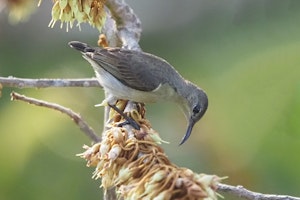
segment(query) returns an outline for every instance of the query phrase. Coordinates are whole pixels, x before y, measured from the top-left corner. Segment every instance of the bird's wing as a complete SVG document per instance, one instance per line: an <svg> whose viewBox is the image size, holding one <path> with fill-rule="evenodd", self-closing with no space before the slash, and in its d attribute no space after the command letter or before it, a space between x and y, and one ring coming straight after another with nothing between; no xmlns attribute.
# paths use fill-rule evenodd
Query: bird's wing
<svg viewBox="0 0 300 200"><path fill-rule="evenodd" d="M137 90L146 91L152 91L167 82L175 88L175 86L172 82L176 79L181 79L180 76L172 66L164 60L153 55L138 51L122 49L123 48L95 48L91 47L84 43L76 41L73 41L68 43L71 47L82 52L86 56L91 59L125 85L129 87ZM172 80L168 80L168 77L172 77Z"/></svg>
<svg viewBox="0 0 300 200"><path fill-rule="evenodd" d="M84 53L89 57L100 65L104 69L125 85L129 87L137 90L146 91L151 91L156 89L161 84L164 82L163 76L160 74L162 70L156 68L152 66L153 58L147 54L142 53L137 51L128 50L117 48L113 48L101 49L97 48L94 52L90 52Z"/></svg>

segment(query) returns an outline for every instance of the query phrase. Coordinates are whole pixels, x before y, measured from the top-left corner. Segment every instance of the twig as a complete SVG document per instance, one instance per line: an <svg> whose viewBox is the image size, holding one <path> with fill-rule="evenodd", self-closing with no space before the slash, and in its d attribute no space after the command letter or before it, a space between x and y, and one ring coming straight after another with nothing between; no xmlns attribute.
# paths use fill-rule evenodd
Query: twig
<svg viewBox="0 0 300 200"><path fill-rule="evenodd" d="M299 197L295 197L284 195L266 194L264 194L256 192L251 191L246 189L242 186L234 186L223 184L218 184L218 191L221 192L227 193L237 197L246 199L251 200L300 200L300 198Z"/></svg>
<svg viewBox="0 0 300 200"><path fill-rule="evenodd" d="M95 133L93 129L83 120L81 116L70 109L54 103L51 103L44 101L28 97L25 96L17 93L16 92L12 92L11 95L11 99L14 100L20 100L28 103L31 104L48 108L56 110L61 112L69 116L79 127L92 141L96 142L100 142L101 140Z"/></svg>
<svg viewBox="0 0 300 200"><path fill-rule="evenodd" d="M28 79L24 78L8 77L0 77L0 85L1 83L3 87L8 87L29 88L36 88L57 87L101 87L99 83L96 79L97 78L76 79Z"/></svg>
<svg viewBox="0 0 300 200"><path fill-rule="evenodd" d="M123 0L108 0L106 4L110 11L112 16L116 22L117 34L119 38L119 39L122 43L123 48L133 49L136 50L140 50L140 47L138 43L139 42L142 30L141 26L141 22L140 20L134 12L132 8Z"/></svg>

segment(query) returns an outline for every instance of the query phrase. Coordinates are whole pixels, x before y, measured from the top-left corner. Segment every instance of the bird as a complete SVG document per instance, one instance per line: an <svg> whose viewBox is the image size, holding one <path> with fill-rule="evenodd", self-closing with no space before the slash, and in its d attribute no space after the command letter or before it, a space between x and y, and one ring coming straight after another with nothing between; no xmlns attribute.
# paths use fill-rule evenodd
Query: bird
<svg viewBox="0 0 300 200"><path fill-rule="evenodd" d="M195 123L199 121L205 113L208 107L208 98L204 90L184 78L178 73L174 67L165 60L152 54L140 51L116 47L107 47L103 48L90 46L85 43L77 41L72 41L68 43L70 47L75 49L81 52L83 57L91 64L95 72L97 80L103 88L107 95L101 105L114 105L118 99L128 100L141 103L154 103L160 101L176 102L182 110L188 122L187 130L179 145L181 145L187 141L191 134Z"/></svg>

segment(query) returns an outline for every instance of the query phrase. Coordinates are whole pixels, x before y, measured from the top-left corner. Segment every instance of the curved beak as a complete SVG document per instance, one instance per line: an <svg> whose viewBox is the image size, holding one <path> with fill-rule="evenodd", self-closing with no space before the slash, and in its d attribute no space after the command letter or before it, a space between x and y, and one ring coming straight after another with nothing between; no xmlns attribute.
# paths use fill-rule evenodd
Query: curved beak
<svg viewBox="0 0 300 200"><path fill-rule="evenodd" d="M193 121L195 120L189 119L189 122L187 130L179 145L181 145L187 141L190 136L195 123L197 122Z"/></svg>

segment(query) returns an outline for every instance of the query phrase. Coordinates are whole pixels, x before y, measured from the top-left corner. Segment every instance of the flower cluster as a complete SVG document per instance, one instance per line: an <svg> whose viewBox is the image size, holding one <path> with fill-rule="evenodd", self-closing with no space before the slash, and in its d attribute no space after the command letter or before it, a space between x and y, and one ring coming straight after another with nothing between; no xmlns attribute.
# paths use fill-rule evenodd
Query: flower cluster
<svg viewBox="0 0 300 200"><path fill-rule="evenodd" d="M80 23L84 22L88 22L91 26L96 27L100 32L105 20L105 10L104 8L105 0L54 0L54 4L52 8L52 18L49 24L49 27L54 27L56 21L61 20L61 29L65 22L67 27L66 28L68 32L68 27L72 28L75 20L77 20L77 24L80 29Z"/></svg>
<svg viewBox="0 0 300 200"><path fill-rule="evenodd" d="M163 142L155 131L151 127L148 121L144 117L145 110L143 106L138 104L139 106L130 110L127 109L126 102L120 100L117 105L119 109L127 110L127 114L138 122L141 126L141 130L133 130L130 125L118 126L125 121L121 116L113 111L110 114L110 127L104 134L103 139L100 143L94 144L92 147L84 146L85 152L78 155L87 160L87 166L96 167L93 177L96 179L102 178L102 188L108 189L114 186L117 190L117 194L124 199L197 199L213 200L217 199L217 192L216 194L217 184L222 179L214 175L197 174L188 169L178 167L170 162L158 144Z"/></svg>
<svg viewBox="0 0 300 200"><path fill-rule="evenodd" d="M104 24L106 16L105 7L105 0L53 0L52 14L52 18L49 25L52 29L57 21L61 21L61 29L66 22L66 30L68 31L69 27L72 28L76 20L80 30L80 24L84 22L88 22L92 26L97 28L100 32ZM9 10L9 17L10 21L14 23L26 20L29 16L35 9L36 5L36 1L32 0L7 0L4 2L4 6L6 3ZM39 6L43 0L39 0L38 5Z"/></svg>

